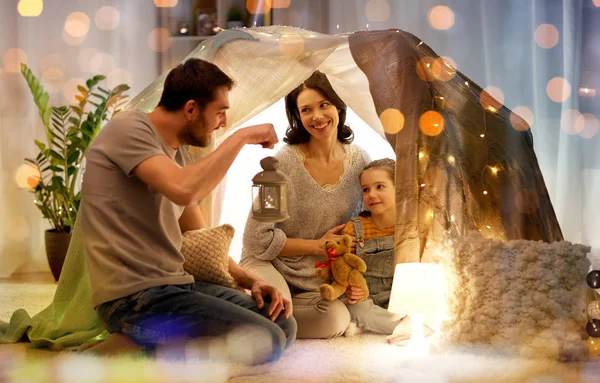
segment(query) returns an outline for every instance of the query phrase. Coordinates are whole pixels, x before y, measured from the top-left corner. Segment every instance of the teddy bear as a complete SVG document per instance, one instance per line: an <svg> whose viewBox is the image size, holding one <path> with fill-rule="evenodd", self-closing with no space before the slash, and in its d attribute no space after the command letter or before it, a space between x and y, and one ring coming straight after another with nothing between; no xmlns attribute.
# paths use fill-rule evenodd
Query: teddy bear
<svg viewBox="0 0 600 383"><path fill-rule="evenodd" d="M353 286L361 288L365 293L359 302L367 298L369 294L367 283L363 275L367 268L366 264L363 259L349 252L352 244L352 238L348 235L343 235L341 239L331 240L325 242L324 249L328 257L328 261L315 263L315 274L318 278L327 280L333 277L334 281L330 284L325 283L320 285L319 290L321 297L329 301L336 299L346 292L347 286Z"/></svg>

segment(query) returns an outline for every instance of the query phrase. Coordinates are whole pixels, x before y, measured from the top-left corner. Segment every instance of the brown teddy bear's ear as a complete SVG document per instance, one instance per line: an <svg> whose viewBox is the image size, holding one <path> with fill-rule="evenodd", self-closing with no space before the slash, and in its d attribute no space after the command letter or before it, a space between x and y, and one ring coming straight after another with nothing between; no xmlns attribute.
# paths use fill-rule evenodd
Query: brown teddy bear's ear
<svg viewBox="0 0 600 383"><path fill-rule="evenodd" d="M352 237L348 235L343 235L342 239L342 243L349 248L351 247L353 240L352 242Z"/></svg>

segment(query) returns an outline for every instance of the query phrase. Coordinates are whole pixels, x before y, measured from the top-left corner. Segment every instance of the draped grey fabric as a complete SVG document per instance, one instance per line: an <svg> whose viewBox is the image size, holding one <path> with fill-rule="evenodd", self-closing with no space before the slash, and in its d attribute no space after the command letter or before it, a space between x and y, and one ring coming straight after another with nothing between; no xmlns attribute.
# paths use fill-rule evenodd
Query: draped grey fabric
<svg viewBox="0 0 600 383"><path fill-rule="evenodd" d="M543 179L533 147L532 136L525 121L500 104L464 75L438 60L438 55L416 36L400 30L355 32L349 36L350 50L357 65L366 74L376 111L380 117L387 110L399 110L404 118L404 126L397 132L386 130L386 136L395 150L397 163L396 174L396 192L397 214L395 240L396 262L433 261L436 256L436 244L441 242L447 233L464 235L470 230L480 230L484 236L501 240L518 239L540 240L551 242L564 239ZM431 124L441 125L441 132L435 136ZM437 112L431 120L423 114L430 111Z"/></svg>

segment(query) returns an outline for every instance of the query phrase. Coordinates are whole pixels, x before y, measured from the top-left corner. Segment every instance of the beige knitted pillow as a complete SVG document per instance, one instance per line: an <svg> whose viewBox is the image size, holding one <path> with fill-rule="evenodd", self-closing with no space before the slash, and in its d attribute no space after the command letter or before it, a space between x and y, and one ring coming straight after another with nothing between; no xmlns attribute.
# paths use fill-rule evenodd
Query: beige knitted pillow
<svg viewBox="0 0 600 383"><path fill-rule="evenodd" d="M193 275L196 279L229 287L234 288L238 287L228 270L229 258L228 252L234 233L234 229L229 223L209 229L194 230L183 233L183 238L181 252L185 259L184 266L184 270Z"/></svg>
<svg viewBox="0 0 600 383"><path fill-rule="evenodd" d="M449 255L443 259L446 283L447 313L440 332L441 348L448 346L473 347L517 354L526 357L573 361L586 359L587 353L585 324L586 320L586 276L590 263L586 257L591 247L564 241L551 243L539 241L513 240L505 242L488 239L475 231L455 239Z"/></svg>

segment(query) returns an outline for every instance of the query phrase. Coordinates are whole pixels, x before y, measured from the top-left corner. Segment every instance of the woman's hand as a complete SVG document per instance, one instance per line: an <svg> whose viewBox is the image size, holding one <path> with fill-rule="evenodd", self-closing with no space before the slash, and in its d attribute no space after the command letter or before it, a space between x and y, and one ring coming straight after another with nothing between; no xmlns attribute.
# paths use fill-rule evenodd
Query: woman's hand
<svg viewBox="0 0 600 383"><path fill-rule="evenodd" d="M361 288L352 286L348 286L345 293L349 304L354 304L364 297L364 292Z"/></svg>
<svg viewBox="0 0 600 383"><path fill-rule="evenodd" d="M345 224L342 224L335 227L329 230L318 240L317 241L318 248L316 249L315 250L317 255L323 255L324 253L324 246L327 241L331 240L335 240L341 238L342 236L343 235L339 234L341 231L345 226Z"/></svg>

